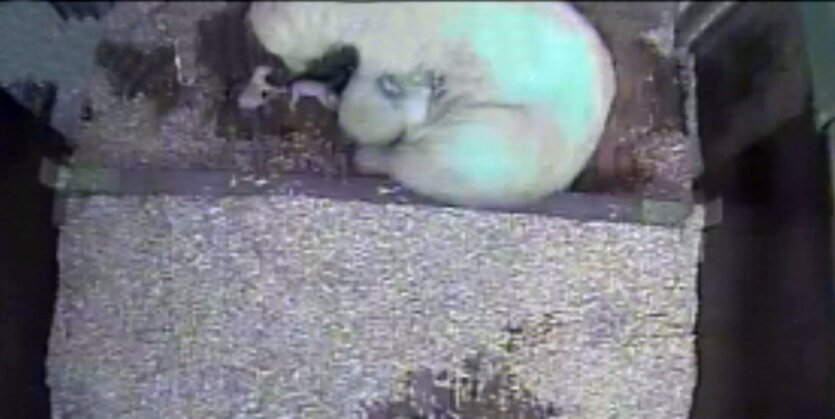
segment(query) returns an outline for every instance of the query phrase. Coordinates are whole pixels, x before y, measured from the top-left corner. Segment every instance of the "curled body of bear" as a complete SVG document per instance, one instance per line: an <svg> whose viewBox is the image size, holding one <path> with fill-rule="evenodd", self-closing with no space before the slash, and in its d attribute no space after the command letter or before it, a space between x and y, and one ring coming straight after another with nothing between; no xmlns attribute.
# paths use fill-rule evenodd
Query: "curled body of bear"
<svg viewBox="0 0 835 419"><path fill-rule="evenodd" d="M447 3L286 3L255 3L259 13L249 13L253 29L267 49L285 59L291 69L302 70L306 63L339 46L351 45L357 48L360 62L339 103L340 127L361 145L355 163L364 170L387 173L408 188L443 201L464 205L503 206L523 205L569 186L589 160L603 131L614 96L615 78L610 54L592 26L570 5L563 3L499 3L477 2ZM399 80L423 72L442 76L444 95L436 95L436 84L418 83L398 98L375 82L386 75Z"/></svg>
<svg viewBox="0 0 835 419"><path fill-rule="evenodd" d="M480 207L512 207L527 204L543 198L556 190L568 187L594 149L594 142L574 143L560 135L560 127L547 111L539 109L496 107L479 107L468 110L462 115L422 127L410 133L410 138L390 146L359 146L354 163L365 173L387 174L413 191L453 204Z"/></svg>

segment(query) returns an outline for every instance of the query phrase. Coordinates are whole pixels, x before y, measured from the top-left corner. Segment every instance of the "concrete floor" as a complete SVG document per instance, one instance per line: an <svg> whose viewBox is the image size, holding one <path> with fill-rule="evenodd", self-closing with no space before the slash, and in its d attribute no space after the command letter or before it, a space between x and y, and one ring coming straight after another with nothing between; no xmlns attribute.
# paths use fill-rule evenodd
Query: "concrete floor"
<svg viewBox="0 0 835 419"><path fill-rule="evenodd" d="M489 213L460 209L378 204L287 196L260 197L95 197L70 199L60 241L61 284L50 348L49 375L55 413L88 417L258 417L329 418L360 417L362 404L395 402L398 396L397 383L422 369L487 383L491 376L469 375L462 368L474 353L485 357L488 370L504 371L538 403L552 406L553 415L543 416L493 410L487 417L653 418L686 416L694 384L695 272L702 220L698 210L683 228L575 221L552 216ZM411 401L416 413L461 414L460 406Z"/></svg>

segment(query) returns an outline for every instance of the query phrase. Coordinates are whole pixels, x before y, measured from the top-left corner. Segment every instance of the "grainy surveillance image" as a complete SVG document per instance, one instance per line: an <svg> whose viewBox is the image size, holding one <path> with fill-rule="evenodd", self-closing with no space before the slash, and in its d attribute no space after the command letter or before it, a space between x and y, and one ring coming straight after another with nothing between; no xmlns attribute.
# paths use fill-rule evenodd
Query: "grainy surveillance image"
<svg viewBox="0 0 835 419"><path fill-rule="evenodd" d="M0 2L0 418L315 418L401 419L689 418L829 418L835 416L830 157L828 137L835 94L829 3L619 2Z"/></svg>

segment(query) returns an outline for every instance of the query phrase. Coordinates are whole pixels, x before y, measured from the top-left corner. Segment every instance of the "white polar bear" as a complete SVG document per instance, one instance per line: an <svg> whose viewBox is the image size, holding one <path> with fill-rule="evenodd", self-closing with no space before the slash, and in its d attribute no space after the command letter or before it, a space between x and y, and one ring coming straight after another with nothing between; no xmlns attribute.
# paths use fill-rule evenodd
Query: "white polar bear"
<svg viewBox="0 0 835 419"><path fill-rule="evenodd" d="M458 205L505 207L525 205L568 187L590 158L603 131L615 93L615 76L610 54L591 25L572 7L563 3L395 3L255 3L248 14L253 30L265 48L281 57L292 71L302 71L307 63L338 47L350 44L358 50L360 62L339 103L339 125L361 145L354 161L365 171L386 173L416 192Z"/></svg>

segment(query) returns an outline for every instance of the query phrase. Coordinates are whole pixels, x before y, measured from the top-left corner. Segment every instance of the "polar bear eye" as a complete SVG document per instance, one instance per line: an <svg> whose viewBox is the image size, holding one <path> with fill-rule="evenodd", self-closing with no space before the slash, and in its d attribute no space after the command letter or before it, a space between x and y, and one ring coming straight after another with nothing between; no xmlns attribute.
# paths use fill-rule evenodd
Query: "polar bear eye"
<svg viewBox="0 0 835 419"><path fill-rule="evenodd" d="M390 98L402 98L405 94L405 90L402 85L397 82L392 75L384 75L377 78L377 85L381 92L386 96Z"/></svg>

